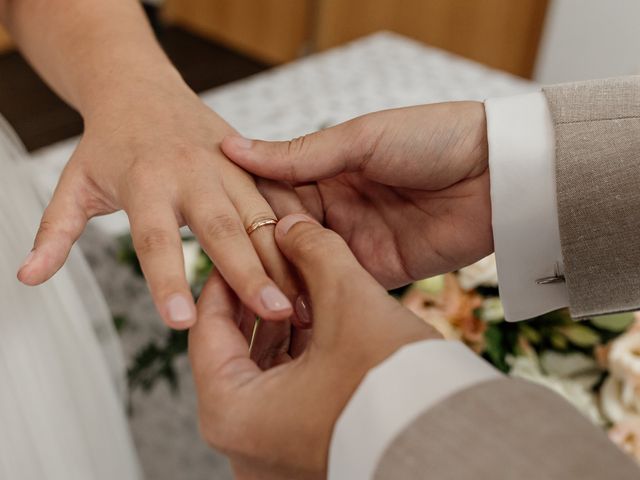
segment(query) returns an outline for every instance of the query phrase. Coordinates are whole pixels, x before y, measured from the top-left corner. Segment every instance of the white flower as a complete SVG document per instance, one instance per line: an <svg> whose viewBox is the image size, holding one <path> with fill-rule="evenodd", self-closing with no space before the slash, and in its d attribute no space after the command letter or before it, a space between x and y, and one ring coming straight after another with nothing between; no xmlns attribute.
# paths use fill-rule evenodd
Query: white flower
<svg viewBox="0 0 640 480"><path fill-rule="evenodd" d="M631 389L629 384L611 375L605 380L600 393L602 410L604 414L611 422L616 423L629 419L640 419L640 403L635 392Z"/></svg>
<svg viewBox="0 0 640 480"><path fill-rule="evenodd" d="M495 255L492 254L469 266L462 268L458 273L458 280L461 287L465 290L472 290L479 286L487 286L494 287L498 285L498 279L495 259Z"/></svg>
<svg viewBox="0 0 640 480"><path fill-rule="evenodd" d="M498 297L488 297L483 300L480 312L480 318L484 321L490 323L499 322L504 320L504 309L502 303Z"/></svg>
<svg viewBox="0 0 640 480"><path fill-rule="evenodd" d="M198 242L194 239L186 239L182 241L182 246L184 259L186 278L190 286L195 282L198 262L201 250Z"/></svg>
<svg viewBox="0 0 640 480"><path fill-rule="evenodd" d="M621 380L640 383L640 331L631 331L620 336L614 341L610 350L608 359L612 374Z"/></svg>
<svg viewBox="0 0 640 480"><path fill-rule="evenodd" d="M612 422L617 423L629 418L640 418L640 331L632 330L620 336L612 343L608 358L609 367L611 375L607 379L602 387L601 394L602 407L605 414Z"/></svg>
<svg viewBox="0 0 640 480"><path fill-rule="evenodd" d="M636 417L634 418L629 418L615 424L609 431L609 438L624 451L630 455L640 464L640 417Z"/></svg>
<svg viewBox="0 0 640 480"><path fill-rule="evenodd" d="M564 378L553 375L544 375L536 358L532 356L519 356L517 357L510 357L508 360L511 366L510 375L517 378L521 378L549 388L563 397L572 404L582 413L595 424L602 426L605 422L598 408L595 397L581 382L572 379Z"/></svg>
<svg viewBox="0 0 640 480"><path fill-rule="evenodd" d="M587 389L591 389L597 383L601 376L601 371L595 359L582 353L576 352L566 354L548 350L540 355L540 365L546 374L565 379L570 379L579 383Z"/></svg>

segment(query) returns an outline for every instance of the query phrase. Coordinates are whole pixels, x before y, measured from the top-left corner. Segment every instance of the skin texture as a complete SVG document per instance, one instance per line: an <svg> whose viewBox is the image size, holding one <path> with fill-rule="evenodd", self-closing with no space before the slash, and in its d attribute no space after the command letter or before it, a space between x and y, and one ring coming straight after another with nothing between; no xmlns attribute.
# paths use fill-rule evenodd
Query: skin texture
<svg viewBox="0 0 640 480"><path fill-rule="evenodd" d="M279 216L297 212L307 212L343 237L363 266L387 288L394 288L422 278L455 270L488 255L493 250L485 115L483 105L477 102L456 102L396 109L369 114L325 130L287 142L263 142L228 136L221 146L226 155L240 166L257 175L280 182L261 181L260 189Z"/></svg>
<svg viewBox="0 0 640 480"><path fill-rule="evenodd" d="M232 163L220 151L221 139L235 131L221 118L203 104L187 86L157 44L137 1L69 0L0 0L0 17L23 52L47 82L84 117L85 130L80 143L63 172L54 195L44 214L32 251L18 274L19 281L32 286L48 280L64 263L71 248L90 218L123 209L129 216L134 244L158 311L169 326L180 329L188 328L196 321L196 309L186 280L178 227L188 224L229 285L251 309L265 320L283 320L264 324L259 337L266 363L291 348L289 319L293 312L292 302L298 297L297 285L273 238L273 226L261 228L249 237L244 229L260 217L274 217L274 212L257 190L253 177Z"/></svg>
<svg viewBox="0 0 640 480"><path fill-rule="evenodd" d="M228 455L238 479L306 479L325 478L329 443L333 426L344 406L367 371L407 343L439 337L435 331L392 298L358 263L346 244L336 233L323 228L308 216L292 215L280 220L276 230L276 239L283 253L294 265L306 286L314 314L313 334L305 351L297 358L263 372L249 357L247 342L237 325L250 313L236 298L217 273L210 279L198 304L199 321L190 331L189 350L198 393L199 411L203 435L210 444Z"/></svg>

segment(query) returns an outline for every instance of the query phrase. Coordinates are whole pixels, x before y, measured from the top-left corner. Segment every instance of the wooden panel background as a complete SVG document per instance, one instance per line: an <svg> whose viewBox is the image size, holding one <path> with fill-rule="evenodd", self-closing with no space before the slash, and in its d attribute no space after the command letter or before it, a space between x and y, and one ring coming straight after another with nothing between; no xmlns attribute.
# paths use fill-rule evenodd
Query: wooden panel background
<svg viewBox="0 0 640 480"><path fill-rule="evenodd" d="M317 0L315 46L320 50L332 47L366 34L383 29L394 31L475 60L490 66L525 77L531 77L547 8L548 0Z"/></svg>
<svg viewBox="0 0 640 480"><path fill-rule="evenodd" d="M164 16L169 21L183 26L228 45L261 60L275 64L293 60L302 54L309 36L309 0L167 0L164 9Z"/></svg>
<svg viewBox="0 0 640 480"><path fill-rule="evenodd" d="M0 53L6 52L7 51L14 47L13 46L12 42L9 36L6 32L1 26L0 28Z"/></svg>

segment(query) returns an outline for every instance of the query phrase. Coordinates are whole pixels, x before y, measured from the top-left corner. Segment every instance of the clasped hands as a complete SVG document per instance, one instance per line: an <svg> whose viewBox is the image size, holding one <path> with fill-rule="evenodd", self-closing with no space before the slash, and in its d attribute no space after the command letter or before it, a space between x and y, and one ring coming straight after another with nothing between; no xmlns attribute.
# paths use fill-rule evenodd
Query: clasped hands
<svg viewBox="0 0 640 480"><path fill-rule="evenodd" d="M170 75L155 85L129 84L126 96L99 95L96 102L80 105L85 121L85 134L62 175L51 202L45 212L32 250L17 275L25 284L36 285L50 278L62 265L89 218L122 209L129 215L134 246L159 313L171 328L190 328L190 353L198 392L202 433L212 445L227 453L239 478L321 478L325 474L328 447L334 422L366 372L405 344L438 335L389 296L385 290L472 263L493 251L484 106L476 102L443 103L373 113L293 141L272 143L243 139L179 80ZM179 226L188 225L217 267L195 308L184 270ZM278 226L265 226L248 235L245 228L259 218L280 217ZM248 343L256 314L265 320L250 357Z"/></svg>
<svg viewBox="0 0 640 480"><path fill-rule="evenodd" d="M328 449L334 424L365 374L403 345L440 335L387 294L385 290L466 265L492 252L486 136L483 105L476 103L454 103L416 107L375 113L290 142L260 142L232 136L223 140L222 149L231 160L259 177L258 188L281 219L274 232L277 245L298 275L313 319L313 331L303 351L293 353L271 369L262 370L250 359L247 338L241 327L252 319L254 314L241 303L216 272L209 281L198 304L199 320L190 332L190 355L198 391L201 429L208 442L228 455L238 478L323 478L326 474Z"/></svg>

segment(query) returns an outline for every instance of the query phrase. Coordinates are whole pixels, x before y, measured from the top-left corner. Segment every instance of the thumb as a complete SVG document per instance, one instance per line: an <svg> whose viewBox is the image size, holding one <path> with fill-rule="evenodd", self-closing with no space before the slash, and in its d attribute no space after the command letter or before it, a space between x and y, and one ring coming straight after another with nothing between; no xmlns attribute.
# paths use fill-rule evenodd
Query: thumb
<svg viewBox="0 0 640 480"><path fill-rule="evenodd" d="M271 142L247 139L239 136L226 136L221 145L222 151L234 162L244 169L262 177L296 184L329 178L342 173L358 170L364 158L363 152L367 152L367 145L375 143L368 141L369 135L363 135L357 119L342 124L288 141L279 141Z"/></svg>
<svg viewBox="0 0 640 480"><path fill-rule="evenodd" d="M285 217L278 222L275 232L276 240L283 254L294 266L302 277L311 298L312 305L319 306L321 310L328 310L335 314L337 308L346 307L345 302L354 303L362 303L364 297L370 298L381 293L384 299L388 294L358 262L345 242L337 233L323 227L310 217L302 214L294 214Z"/></svg>
<svg viewBox="0 0 640 480"><path fill-rule="evenodd" d="M18 280L28 285L37 285L49 279L62 267L73 245L83 231L88 220L88 216L79 203L73 189L69 183L70 177L63 174L60 183L42 217L38 231L36 235L33 248L24 261L18 272Z"/></svg>

